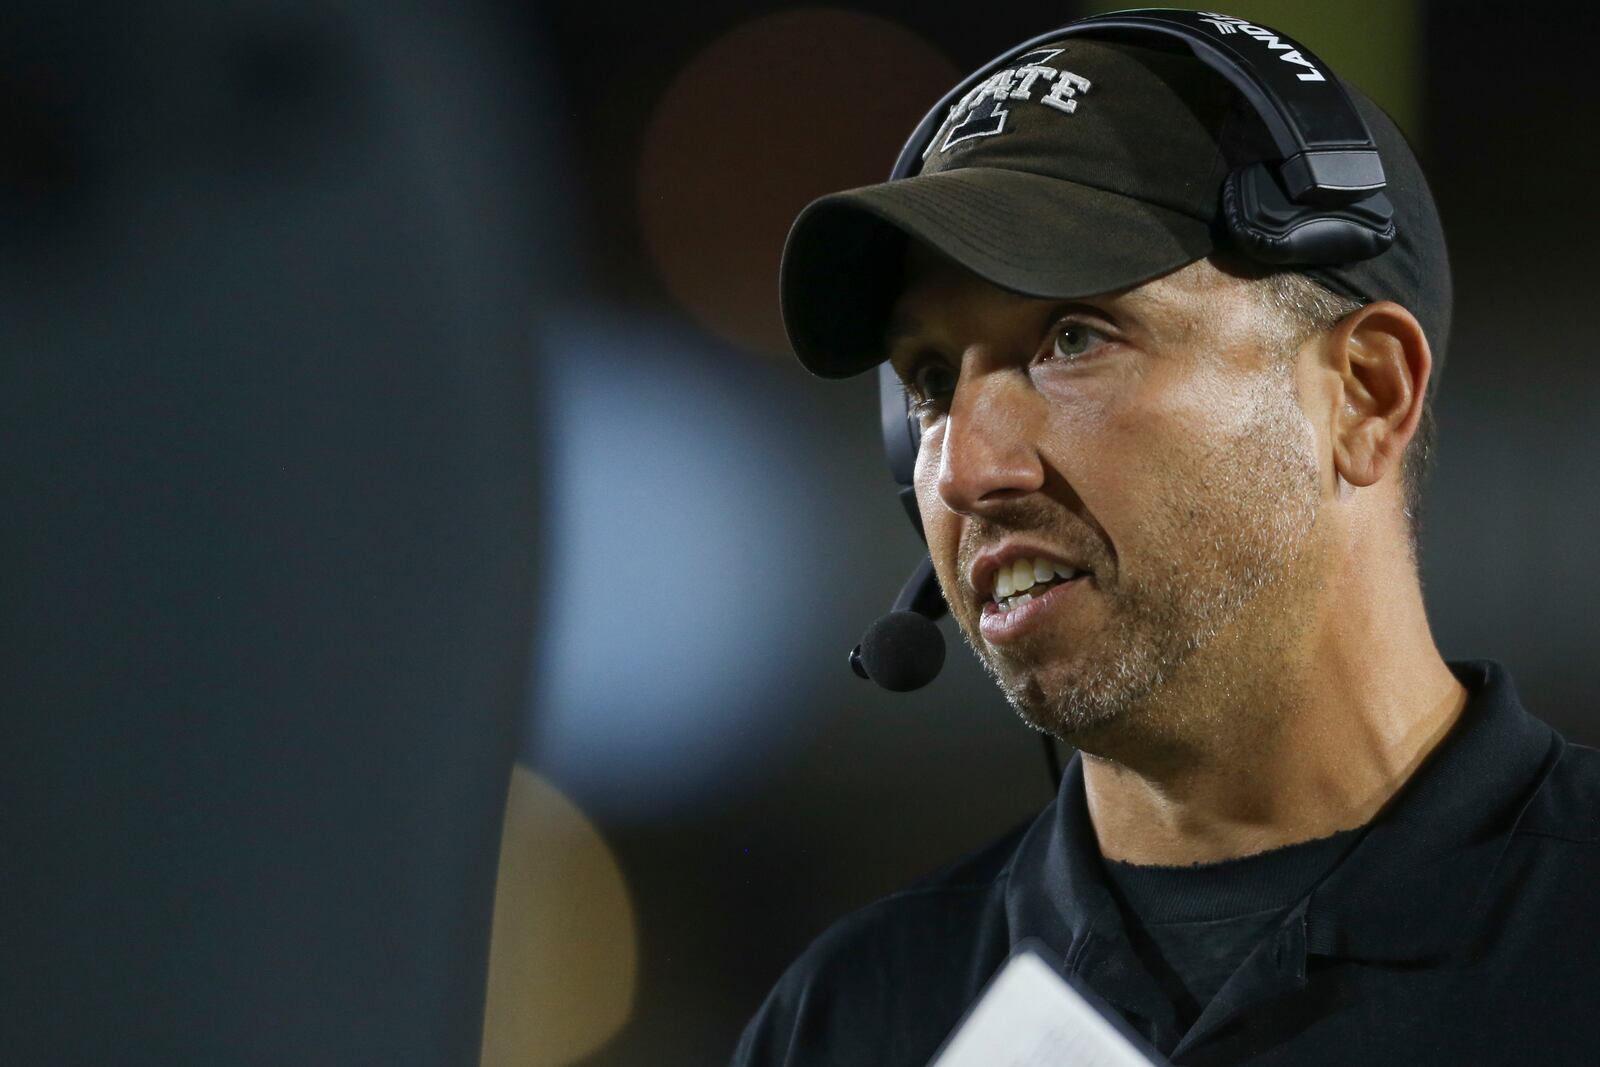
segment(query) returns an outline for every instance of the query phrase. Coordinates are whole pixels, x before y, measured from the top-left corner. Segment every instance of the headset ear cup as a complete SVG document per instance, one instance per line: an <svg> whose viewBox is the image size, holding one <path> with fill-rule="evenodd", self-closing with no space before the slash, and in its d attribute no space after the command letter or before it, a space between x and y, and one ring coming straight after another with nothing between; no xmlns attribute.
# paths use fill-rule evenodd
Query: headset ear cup
<svg viewBox="0 0 1600 1067"><path fill-rule="evenodd" d="M881 432L891 472L897 485L908 488L913 485L916 458L920 443L920 424L910 416L904 388L892 366L886 361L878 366Z"/></svg>
<svg viewBox="0 0 1600 1067"><path fill-rule="evenodd" d="M1364 260L1380 254L1392 244L1396 233L1391 202L1380 192L1341 207L1299 205L1290 200L1270 165L1258 162L1231 172L1222 187L1223 214L1232 246L1253 261L1274 267L1329 265Z"/></svg>
<svg viewBox="0 0 1600 1067"><path fill-rule="evenodd" d="M878 366L881 429L886 455L902 506L921 539L927 541L914 490L914 475L921 434L920 423L910 415L905 391L891 364L886 361Z"/></svg>

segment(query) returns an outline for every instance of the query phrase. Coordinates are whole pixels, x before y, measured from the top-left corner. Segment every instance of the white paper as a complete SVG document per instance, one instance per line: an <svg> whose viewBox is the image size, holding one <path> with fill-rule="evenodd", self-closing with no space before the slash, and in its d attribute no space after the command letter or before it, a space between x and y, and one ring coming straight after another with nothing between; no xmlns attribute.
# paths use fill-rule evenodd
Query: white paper
<svg viewBox="0 0 1600 1067"><path fill-rule="evenodd" d="M1150 1067L1151 1062L1045 962L1032 952L1022 951L1007 962L930 1067Z"/></svg>

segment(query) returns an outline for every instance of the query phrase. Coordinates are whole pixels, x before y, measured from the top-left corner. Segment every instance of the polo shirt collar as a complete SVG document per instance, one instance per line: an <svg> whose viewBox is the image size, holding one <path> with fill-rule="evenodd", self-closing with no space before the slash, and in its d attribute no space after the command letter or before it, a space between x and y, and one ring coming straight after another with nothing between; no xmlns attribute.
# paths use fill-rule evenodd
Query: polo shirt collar
<svg viewBox="0 0 1600 1067"><path fill-rule="evenodd" d="M1280 961L1289 971L1304 974L1304 954L1378 961L1418 961L1445 956L1458 946L1486 905L1486 889L1522 812L1556 762L1564 743L1558 734L1523 708L1508 673L1492 661L1468 661L1449 665L1470 694L1458 723L1369 825L1362 838L1307 898L1289 912L1294 934L1284 943L1298 959ZM1075 752L1064 770L1058 797L1019 842L1004 897L1012 942L1035 935L1062 953L1066 967L1076 970L1125 936L1120 913L1107 887L1098 846L1084 796L1081 756ZM1143 977L1128 975L1127 981L1142 986Z"/></svg>
<svg viewBox="0 0 1600 1067"><path fill-rule="evenodd" d="M1509 674L1495 662L1473 661L1449 665L1471 695L1457 725L1377 816L1355 848L1312 893L1305 915L1306 951L1323 956L1390 962L1437 960L1459 947L1488 905L1488 887L1524 811L1558 760L1565 743L1553 729L1524 710Z"/></svg>

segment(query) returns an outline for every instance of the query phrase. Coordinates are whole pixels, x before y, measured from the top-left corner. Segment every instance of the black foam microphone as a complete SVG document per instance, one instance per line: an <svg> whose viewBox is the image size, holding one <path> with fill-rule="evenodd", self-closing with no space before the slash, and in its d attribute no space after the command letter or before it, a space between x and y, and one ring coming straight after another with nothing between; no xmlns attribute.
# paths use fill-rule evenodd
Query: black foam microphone
<svg viewBox="0 0 1600 1067"><path fill-rule="evenodd" d="M855 674L893 692L908 692L925 686L939 674L945 659L945 644L935 621L948 611L929 556L924 558L898 595L891 612L872 622L860 643L850 652L849 663ZM1054 794L1060 790L1063 771L1053 735L1040 733Z"/></svg>
<svg viewBox="0 0 1600 1067"><path fill-rule="evenodd" d="M849 662L854 673L891 691L906 692L920 688L933 680L942 668L945 656L944 640L934 621L947 611L930 558L925 557L899 594L891 611L870 625L860 643L850 653Z"/></svg>

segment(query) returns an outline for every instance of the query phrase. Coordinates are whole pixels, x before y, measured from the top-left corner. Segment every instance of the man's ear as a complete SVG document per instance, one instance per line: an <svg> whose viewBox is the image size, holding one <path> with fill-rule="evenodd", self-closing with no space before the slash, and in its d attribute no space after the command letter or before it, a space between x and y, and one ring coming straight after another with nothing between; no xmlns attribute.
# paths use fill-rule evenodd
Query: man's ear
<svg viewBox="0 0 1600 1067"><path fill-rule="evenodd" d="M1419 422L1432 366L1431 350L1416 318L1405 307L1390 301L1379 301L1357 309L1331 328L1325 354L1339 380L1342 394L1333 429L1333 457L1337 470L1352 486L1370 486L1398 467Z"/></svg>

